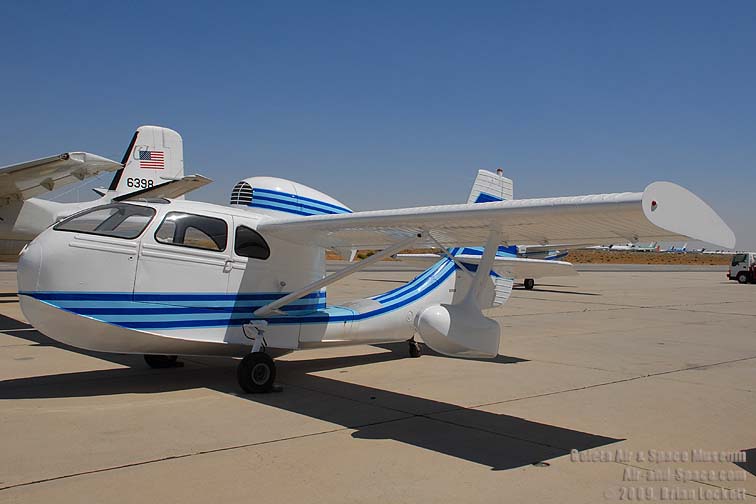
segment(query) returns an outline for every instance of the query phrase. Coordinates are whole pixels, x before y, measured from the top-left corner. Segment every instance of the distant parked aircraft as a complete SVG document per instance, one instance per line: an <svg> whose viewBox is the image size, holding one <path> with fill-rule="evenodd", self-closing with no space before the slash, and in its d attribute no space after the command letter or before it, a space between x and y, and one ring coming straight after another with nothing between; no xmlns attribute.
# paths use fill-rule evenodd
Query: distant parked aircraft
<svg viewBox="0 0 756 504"><path fill-rule="evenodd" d="M686 243L681 247L679 247L671 246L665 250L664 251L664 252L671 253L686 253L687 251L687 247L688 243Z"/></svg>

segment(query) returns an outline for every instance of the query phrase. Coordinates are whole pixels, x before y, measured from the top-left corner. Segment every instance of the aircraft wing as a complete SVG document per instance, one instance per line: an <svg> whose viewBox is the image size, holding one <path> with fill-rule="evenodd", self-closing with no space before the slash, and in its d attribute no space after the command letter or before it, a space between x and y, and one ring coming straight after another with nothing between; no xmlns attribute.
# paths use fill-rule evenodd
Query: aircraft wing
<svg viewBox="0 0 756 504"><path fill-rule="evenodd" d="M352 247L371 249L385 248L419 235L412 247L457 246L478 246L486 243L492 231L501 231L501 242L510 244L529 243L544 245L551 243L566 244L597 244L621 241L679 241L688 237L730 248L734 246L735 234L708 205L686 189L668 182L654 182L641 193L624 193L552 198L527 199L475 204L451 205L273 219L261 222L257 229L262 233L295 243L319 245L327 248Z"/></svg>
<svg viewBox="0 0 756 504"><path fill-rule="evenodd" d="M186 176L180 179L168 181L158 185L129 193L113 198L114 201L124 201L136 199L153 198L176 198L196 189L204 186L212 182L212 180L201 175L193 175L191 176Z"/></svg>
<svg viewBox="0 0 756 504"><path fill-rule="evenodd" d="M112 160L86 152L71 152L0 168L0 204L6 203L12 199L24 200L97 175L103 172L111 172L123 168L122 164Z"/></svg>
<svg viewBox="0 0 756 504"><path fill-rule="evenodd" d="M535 278L565 276L574 276L578 274L572 263L563 261L534 259L515 257L496 257L492 270L506 278ZM395 257L404 263L414 264L426 268L431 266L444 256L436 254L397 254ZM481 260L481 256L466 255L462 254L455 256L461 263L478 265Z"/></svg>

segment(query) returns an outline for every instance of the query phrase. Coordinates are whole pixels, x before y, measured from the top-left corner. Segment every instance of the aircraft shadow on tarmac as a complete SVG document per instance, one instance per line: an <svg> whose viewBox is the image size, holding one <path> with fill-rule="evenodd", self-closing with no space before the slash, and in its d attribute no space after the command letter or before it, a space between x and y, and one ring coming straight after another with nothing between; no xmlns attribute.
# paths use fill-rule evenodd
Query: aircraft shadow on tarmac
<svg viewBox="0 0 756 504"><path fill-rule="evenodd" d="M598 293L585 292L570 290L563 290L565 288L573 286L555 285L542 284L538 284L532 289L530 289L530 292L545 292L561 294L579 295L586 296L602 296ZM513 290L524 291L528 291L523 285L513 287ZM553 287L562 288L562 290L550 289L543 288L545 287Z"/></svg>
<svg viewBox="0 0 756 504"><path fill-rule="evenodd" d="M747 471L752 475L756 476L756 448L752 448L750 449L744 450L746 457L746 462L736 462L735 464Z"/></svg>
<svg viewBox="0 0 756 504"><path fill-rule="evenodd" d="M494 470L505 470L534 464L568 454L572 449L587 450L623 440L578 431L519 418L329 378L312 374L321 371L346 368L406 358L406 344L381 346L392 351L373 354L279 362L279 376L284 392L259 395L243 395L238 393L235 376L235 361L231 359L204 359L202 363L187 358L185 368L154 370L147 367L140 356L107 354L80 350L54 341L21 322L0 315L0 331L42 345L48 345L128 366L120 369L96 370L0 381L0 399L68 398L141 393L148 394L198 388L207 388L248 400L335 424L353 430L352 437L359 439L393 440L490 467ZM507 365L525 361L514 357L499 356L494 362Z"/></svg>

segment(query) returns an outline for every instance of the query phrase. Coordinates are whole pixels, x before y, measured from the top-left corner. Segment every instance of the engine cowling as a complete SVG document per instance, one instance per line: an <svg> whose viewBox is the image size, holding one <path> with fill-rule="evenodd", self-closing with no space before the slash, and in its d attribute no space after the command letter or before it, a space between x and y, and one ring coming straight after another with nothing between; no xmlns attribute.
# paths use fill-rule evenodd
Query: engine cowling
<svg viewBox="0 0 756 504"><path fill-rule="evenodd" d="M231 192L230 204L249 207L260 213L275 215L288 214L307 216L312 215L351 213L351 209L335 199L317 190L290 180L274 177L259 176L245 179L236 184Z"/></svg>
<svg viewBox="0 0 756 504"><path fill-rule="evenodd" d="M432 305L421 312L416 319L415 326L418 333L426 344L435 351L445 355L470 358L495 358L498 354L500 339L500 327L497 321L484 316L478 307L473 303L462 303L460 304L444 304Z"/></svg>

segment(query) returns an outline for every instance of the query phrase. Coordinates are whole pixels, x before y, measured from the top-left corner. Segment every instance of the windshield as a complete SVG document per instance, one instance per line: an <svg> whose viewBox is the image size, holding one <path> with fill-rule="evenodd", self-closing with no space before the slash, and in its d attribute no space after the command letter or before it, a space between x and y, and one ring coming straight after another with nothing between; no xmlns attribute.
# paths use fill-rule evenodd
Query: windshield
<svg viewBox="0 0 756 504"><path fill-rule="evenodd" d="M74 215L56 225L53 229L60 231L64 231L131 239L138 237L148 225L156 213L153 208L120 203L96 207Z"/></svg>
<svg viewBox="0 0 756 504"><path fill-rule="evenodd" d="M732 259L732 261L731 266L735 266L743 262L745 262L747 257L746 254L735 254Z"/></svg>

